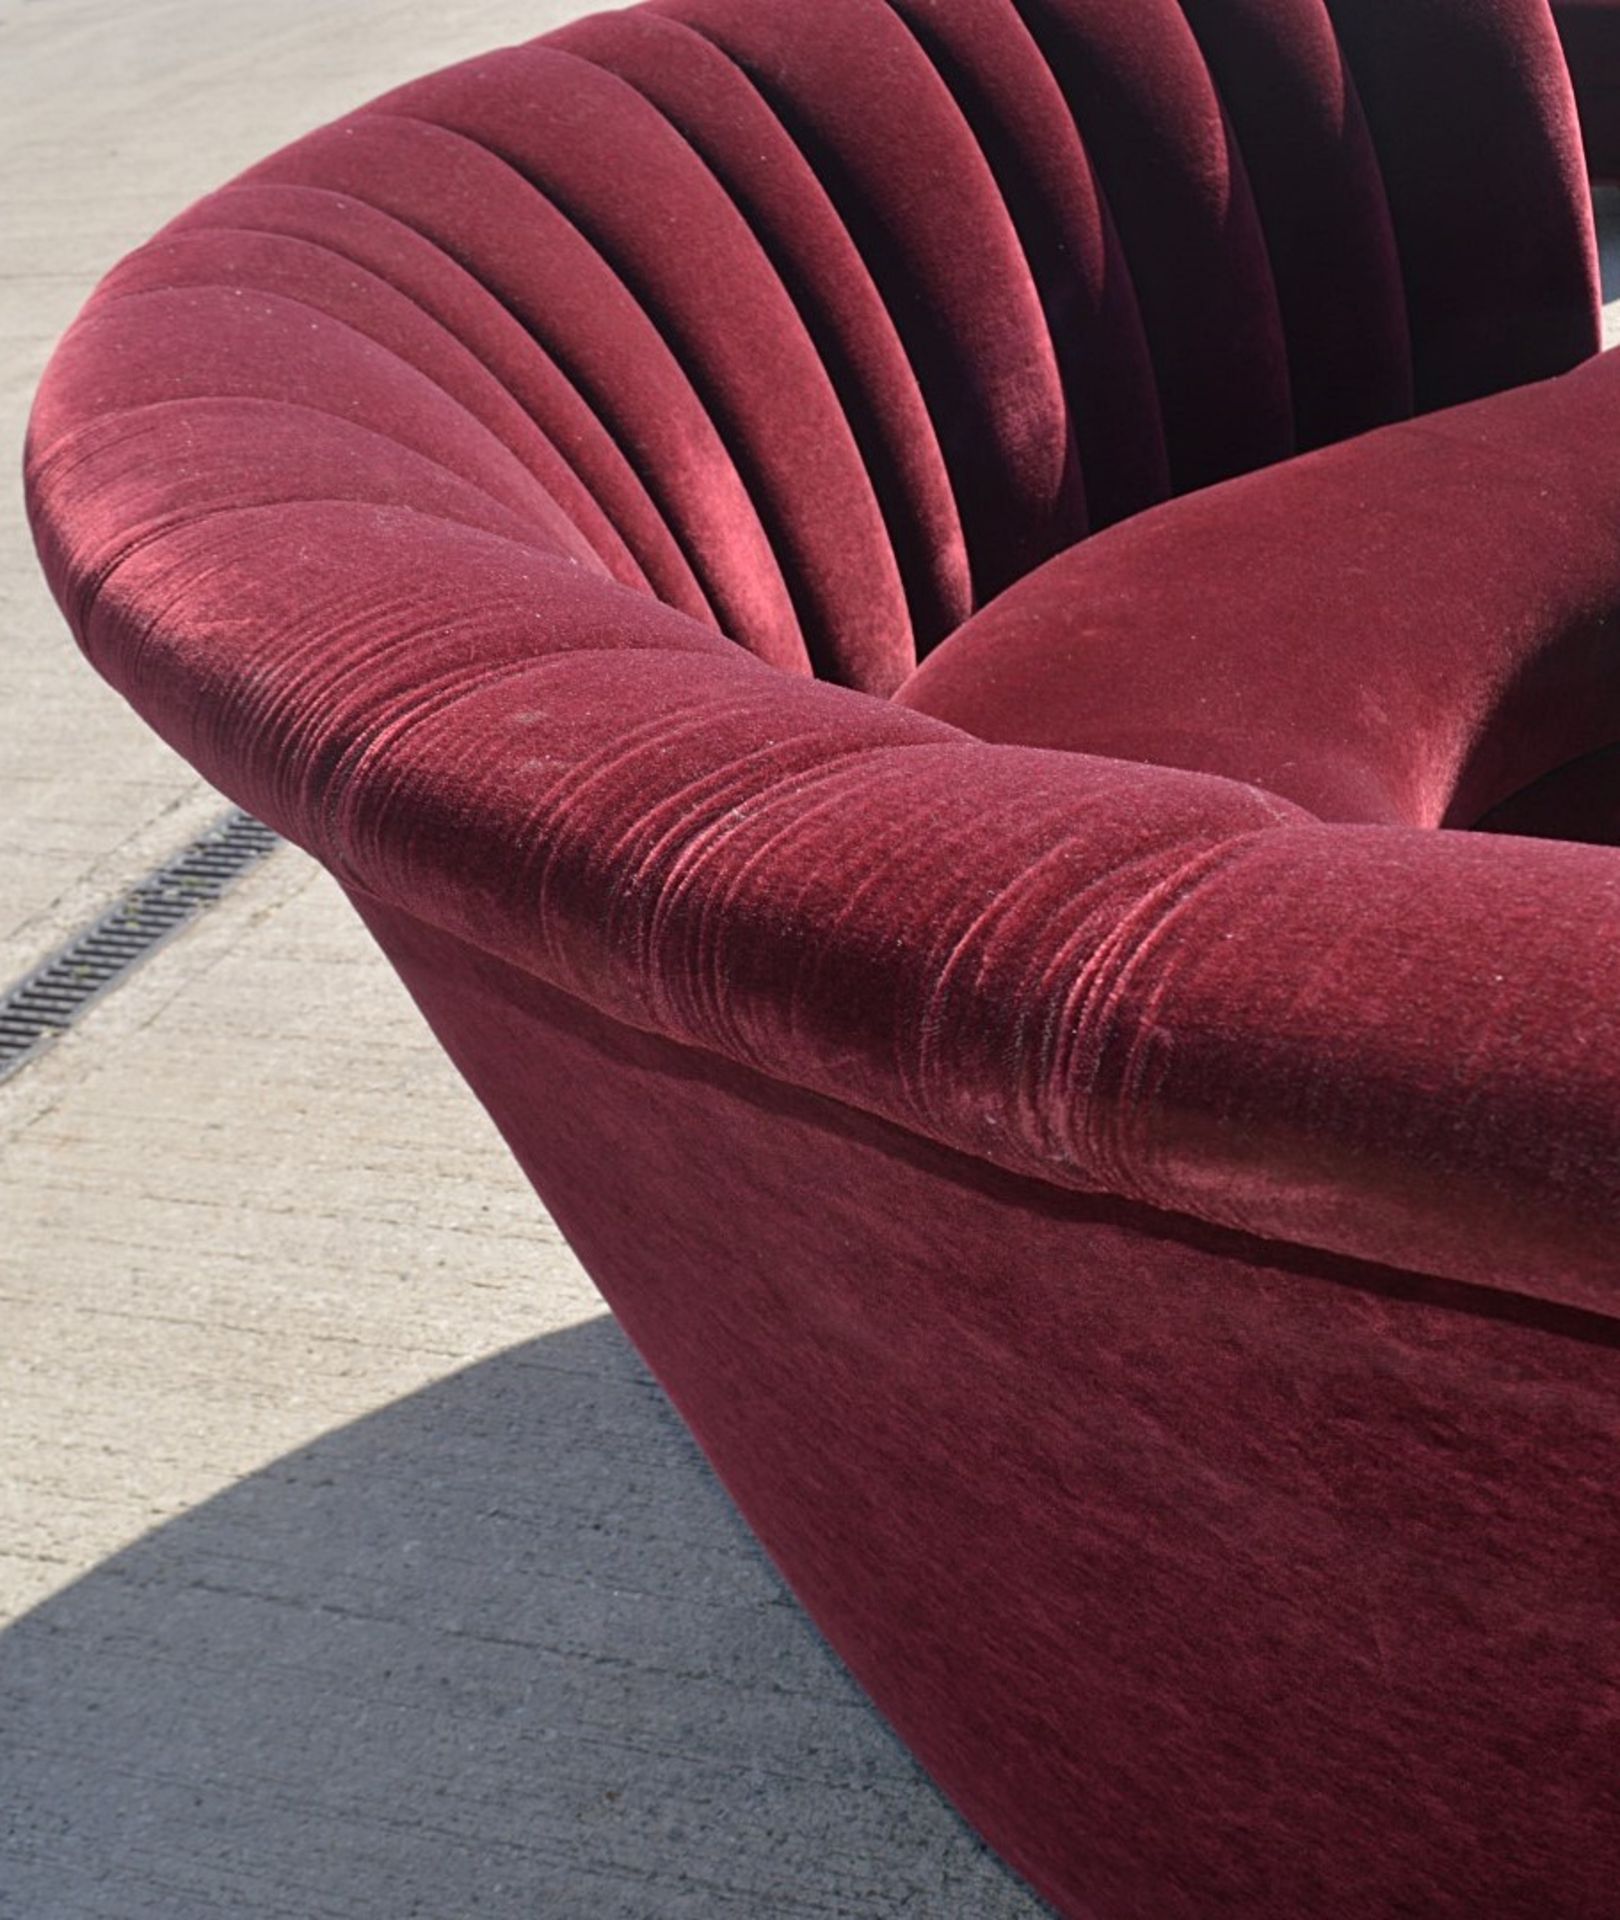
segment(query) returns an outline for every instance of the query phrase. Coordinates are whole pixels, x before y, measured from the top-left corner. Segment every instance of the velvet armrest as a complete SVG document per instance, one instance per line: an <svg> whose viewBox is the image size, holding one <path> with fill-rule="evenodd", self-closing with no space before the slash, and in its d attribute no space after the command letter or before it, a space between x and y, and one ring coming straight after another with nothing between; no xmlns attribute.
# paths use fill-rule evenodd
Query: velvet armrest
<svg viewBox="0 0 1620 1920"><path fill-rule="evenodd" d="M1620 352L1593 358L1568 375L1372 432L1161 506L1052 558L982 609L928 657L894 697L993 741L1122 757L1247 781L1294 801L1322 819L1363 824L1468 827L1555 769L1620 741Z"/></svg>
<svg viewBox="0 0 1620 1920"><path fill-rule="evenodd" d="M34 415L29 497L46 570L91 660L215 784L314 853L344 882L529 970L618 1018L860 1107L1005 1169L1360 1258L1610 1310L1620 1301L1620 855L1604 849L1387 826L1329 824L1250 783L1112 758L986 743L930 716L767 667L698 621L612 579L506 454L403 369L304 319L298 400L218 377L154 347L174 316L145 296L94 307L59 354Z"/></svg>

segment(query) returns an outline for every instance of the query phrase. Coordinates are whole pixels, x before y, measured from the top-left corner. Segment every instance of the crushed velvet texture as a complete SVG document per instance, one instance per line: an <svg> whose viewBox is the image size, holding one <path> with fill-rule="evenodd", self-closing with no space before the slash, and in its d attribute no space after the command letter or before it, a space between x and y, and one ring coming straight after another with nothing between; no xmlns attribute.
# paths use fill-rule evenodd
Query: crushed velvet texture
<svg viewBox="0 0 1620 1920"><path fill-rule="evenodd" d="M1620 1255L1620 853L1614 849L1620 384L1597 347L1595 258L1572 93L1544 0L659 0L418 81L272 157L188 212L111 274L58 350L35 405L27 484L43 564L89 657L196 766L338 874L815 1617L965 1812L1068 1914L1109 1916L1600 1915L1616 1870L1612 1480Z"/></svg>
<svg viewBox="0 0 1620 1920"><path fill-rule="evenodd" d="M1554 0L1553 13L1574 83L1588 166L1594 175L1612 180L1620 179L1620 0Z"/></svg>

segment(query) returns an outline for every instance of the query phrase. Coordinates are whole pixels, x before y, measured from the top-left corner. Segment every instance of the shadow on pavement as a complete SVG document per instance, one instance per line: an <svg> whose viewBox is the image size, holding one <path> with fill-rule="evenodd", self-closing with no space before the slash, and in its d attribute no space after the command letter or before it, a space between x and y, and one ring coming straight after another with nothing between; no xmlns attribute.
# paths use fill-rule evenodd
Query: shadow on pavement
<svg viewBox="0 0 1620 1920"><path fill-rule="evenodd" d="M767 1920L796 1914L1026 1920L1045 1912L955 1818L879 1721L788 1595L617 1328L605 1317L504 1352L320 1439L153 1532L35 1610L0 1639L0 1914L33 1920L176 1920L242 1914L317 1920L546 1916L548 1920Z"/></svg>

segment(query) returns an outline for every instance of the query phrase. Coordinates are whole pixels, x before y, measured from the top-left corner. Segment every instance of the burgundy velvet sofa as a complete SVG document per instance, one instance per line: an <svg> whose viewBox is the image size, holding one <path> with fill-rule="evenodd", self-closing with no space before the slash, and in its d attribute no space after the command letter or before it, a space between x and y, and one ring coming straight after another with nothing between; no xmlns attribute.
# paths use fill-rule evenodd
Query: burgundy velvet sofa
<svg viewBox="0 0 1620 1920"><path fill-rule="evenodd" d="M325 861L344 887L806 1607L949 1796L1063 1914L1118 1920L1417 1916L1613 1920L1620 1834L1620 365L1599 355L1594 243L1572 92L1546 0L658 0L419 81L286 149L193 208L112 272L57 351L34 411L27 482L43 564L87 655L209 779Z"/></svg>
<svg viewBox="0 0 1620 1920"><path fill-rule="evenodd" d="M1620 0L1554 0L1554 15L1575 88L1589 169L1597 177L1620 180Z"/></svg>

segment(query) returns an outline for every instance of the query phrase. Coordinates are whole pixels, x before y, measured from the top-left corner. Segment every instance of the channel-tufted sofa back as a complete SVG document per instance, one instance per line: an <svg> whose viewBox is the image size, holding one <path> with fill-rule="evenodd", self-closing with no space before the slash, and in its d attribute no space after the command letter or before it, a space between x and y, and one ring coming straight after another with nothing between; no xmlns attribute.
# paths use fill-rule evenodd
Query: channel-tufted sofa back
<svg viewBox="0 0 1620 1920"><path fill-rule="evenodd" d="M405 87L265 162L176 222L110 282L167 308L266 402L304 399L296 346L308 345L315 388L350 334L334 411L411 414L442 462L445 441L481 442L474 465L510 457L501 497L585 562L726 633L772 663L884 694L976 607L1063 546L1159 501L1400 417L1562 370L1593 349L1592 268L1575 130L1543 0L1135 0L663 1L595 18ZM419 398L378 356L402 359L438 392Z"/></svg>

